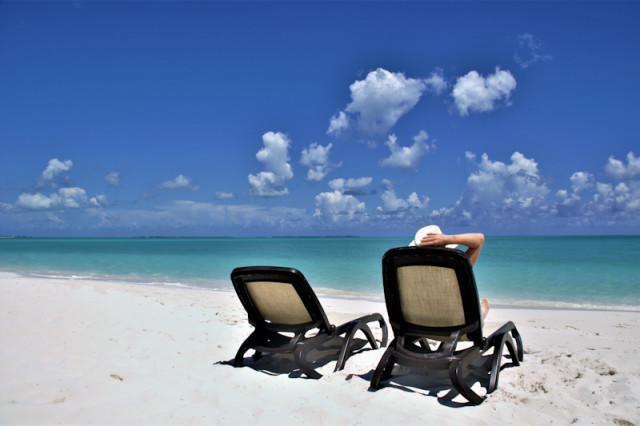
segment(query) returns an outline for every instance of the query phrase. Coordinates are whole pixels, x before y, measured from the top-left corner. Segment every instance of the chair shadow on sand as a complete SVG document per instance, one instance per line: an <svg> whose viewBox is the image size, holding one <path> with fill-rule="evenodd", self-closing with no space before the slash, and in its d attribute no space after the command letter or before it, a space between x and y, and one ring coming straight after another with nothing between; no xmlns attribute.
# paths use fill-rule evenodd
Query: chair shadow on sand
<svg viewBox="0 0 640 426"><path fill-rule="evenodd" d="M453 408L477 405L465 398L453 387L449 374L446 370L434 370L396 365L393 369L393 377L385 384L385 388L389 388L436 398L439 404ZM476 390L480 388L488 389L491 377L492 354L481 356L469 365L465 377L465 383ZM363 380L371 381L374 373L373 369L365 374L356 375ZM503 363L499 371L517 366L513 361ZM380 392L376 388L370 387L368 392Z"/></svg>
<svg viewBox="0 0 640 426"><path fill-rule="evenodd" d="M397 365L393 369L393 377L384 387L437 398L440 405L456 408L476 405L466 400L452 385L448 372L444 370L428 370ZM244 365L252 370L272 376L288 375L289 379L306 377L296 364L292 353L278 353L276 354L267 354L255 361L251 356L244 358ZM481 356L468 367L466 377L466 384L472 388L481 387L487 390L490 380L490 369L492 354ZM320 369L337 360L337 354L341 346L340 338L334 338L322 347L311 352L308 360L313 363L314 368ZM354 343L354 355L374 349L367 348L367 339L356 339ZM367 382L371 381L374 369L364 374L347 375L345 381L357 377ZM234 359L219 361L214 365L221 365L234 366ZM516 366L514 362L506 362L501 366L500 371ZM369 392L377 391L370 387Z"/></svg>
<svg viewBox="0 0 640 426"><path fill-rule="evenodd" d="M307 377L295 362L294 357L292 353L279 353L265 354L256 360L253 356L244 357L244 366L265 374L273 376L286 375L290 378L296 378ZM307 355L307 361L312 365L314 369L322 369L329 364L337 361L340 350L342 346L342 337L336 337L326 342L321 346L316 348ZM371 348L367 348L368 340L360 338L355 338L351 344L352 351L351 354L353 356L363 352L375 350ZM216 362L215 365L223 365L234 366L234 359Z"/></svg>

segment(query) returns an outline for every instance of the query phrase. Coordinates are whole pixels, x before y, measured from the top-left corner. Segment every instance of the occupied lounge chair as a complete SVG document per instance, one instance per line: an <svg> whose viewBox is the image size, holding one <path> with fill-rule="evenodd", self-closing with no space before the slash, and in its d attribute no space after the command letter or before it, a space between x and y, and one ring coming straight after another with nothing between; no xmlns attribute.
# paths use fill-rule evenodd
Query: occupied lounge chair
<svg viewBox="0 0 640 426"><path fill-rule="evenodd" d="M307 359L308 353L332 339L344 335L343 341L338 355L335 371L343 369L346 361L354 349L354 335L361 329L373 349L377 349L377 343L368 323L378 322L382 332L381 348L387 345L388 333L386 323L380 314L376 313L359 318L337 327L330 324L324 311L314 292L301 272L292 268L261 266L235 268L230 275L235 289L248 315L249 322L256 328L239 348L234 361L235 368L242 366L245 352L250 349L255 349L253 360L259 359L263 352L272 353L293 353L294 361L299 368L307 377L316 379L322 376ZM315 334L309 333L313 330L318 330Z"/></svg>
<svg viewBox="0 0 640 426"><path fill-rule="evenodd" d="M488 337L483 337L481 310L473 271L467 255L458 250L436 247L402 247L388 250L383 257L383 284L390 324L395 337L382 357L371 379L371 388L376 389L381 388L381 381L389 379L395 364L422 369L444 369L449 371L450 378L456 390L473 404L481 404L487 396L477 395L465 381L465 371L470 364L493 348L487 394L497 389L503 349L505 344L513 364L517 366L523 359L523 350L521 338L513 322L508 322ZM457 348L460 342L467 342L465 348Z"/></svg>

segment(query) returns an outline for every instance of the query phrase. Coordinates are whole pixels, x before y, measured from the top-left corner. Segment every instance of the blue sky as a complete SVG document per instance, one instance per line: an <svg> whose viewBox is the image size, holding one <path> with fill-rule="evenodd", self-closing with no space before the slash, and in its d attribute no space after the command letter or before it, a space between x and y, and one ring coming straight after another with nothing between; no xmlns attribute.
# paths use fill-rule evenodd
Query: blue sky
<svg viewBox="0 0 640 426"><path fill-rule="evenodd" d="M150 235L221 236L326 235L410 236L421 226L437 222L445 232L481 231L489 235L640 234L639 26L640 2L13 2L0 2L0 235L65 236L127 236Z"/></svg>

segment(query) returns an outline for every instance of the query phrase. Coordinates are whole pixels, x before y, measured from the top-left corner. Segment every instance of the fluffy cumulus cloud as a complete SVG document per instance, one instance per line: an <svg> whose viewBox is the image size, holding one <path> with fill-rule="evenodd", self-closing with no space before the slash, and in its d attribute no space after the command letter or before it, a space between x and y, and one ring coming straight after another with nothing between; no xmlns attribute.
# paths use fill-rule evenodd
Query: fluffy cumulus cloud
<svg viewBox="0 0 640 426"><path fill-rule="evenodd" d="M397 196L394 188L391 182L385 179L382 183L385 188L381 196L381 200L383 204L376 209L376 213L381 214L393 214L403 216L409 211L413 210L415 213L422 214L429 204L429 198L425 196L421 200L416 192L412 192L406 199L400 198Z"/></svg>
<svg viewBox="0 0 640 426"><path fill-rule="evenodd" d="M414 142L411 146L405 147L398 145L396 136L392 134L384 144L390 149L390 156L384 159L380 163L382 167L390 167L410 169L417 169L421 159L433 146L427 145L428 135L423 129L414 138Z"/></svg>
<svg viewBox="0 0 640 426"><path fill-rule="evenodd" d="M256 155L257 160L263 163L264 170L255 175L249 174L248 179L251 189L252 195L263 197L269 197L285 195L289 193L284 183L294 177L291 166L288 162L289 158L288 152L290 144L289 138L281 132L267 132L262 137L264 146Z"/></svg>
<svg viewBox="0 0 640 426"><path fill-rule="evenodd" d="M540 172L536 161L518 152L513 153L509 163L498 161L492 161L487 154L483 154L478 162L475 154L467 151L466 156L474 168L467 180L467 187L458 201L454 206L442 208L432 211L431 216L434 220L438 219L460 224L466 224L484 222L490 223L503 219L508 219L509 223L535 220L549 215L549 207L546 197L550 191L547 185L547 180Z"/></svg>
<svg viewBox="0 0 640 426"><path fill-rule="evenodd" d="M609 159L605 167L605 172L610 176L617 179L631 179L640 177L640 158L636 157L633 152L628 152L626 159L626 164L622 161L618 160L612 156Z"/></svg>
<svg viewBox="0 0 640 426"><path fill-rule="evenodd" d="M348 128L352 119L358 131L368 135L381 134L385 132L395 125L399 119L415 106L425 90L430 89L434 91L441 90L446 83L436 75L432 75L428 81L421 79L407 78L403 73L393 73L382 68L378 68L367 75L365 79L356 81L350 85L351 101L344 111L340 112L331 119L328 131L331 134L339 134Z"/></svg>
<svg viewBox="0 0 640 426"><path fill-rule="evenodd" d="M101 194L94 197L88 198L85 190L77 187L66 187L60 189L56 192L49 195L45 195L41 193L24 193L19 196L15 207L27 210L53 210L69 208L73 209L91 207L100 207L108 204L106 195Z"/></svg>
<svg viewBox="0 0 640 426"><path fill-rule="evenodd" d="M61 161L56 158L49 161L47 166L41 175L42 181L47 182L54 180L59 174L70 170L73 166L73 162L70 160Z"/></svg>
<svg viewBox="0 0 640 426"><path fill-rule="evenodd" d="M307 176L307 180L312 181L320 181L329 173L333 166L330 162L330 151L332 147L331 143L326 146L323 146L313 142L308 148L303 149L301 156L300 163L308 168Z"/></svg>
<svg viewBox="0 0 640 426"><path fill-rule="evenodd" d="M543 226L640 226L640 173L635 169L636 159L633 153L628 153L626 162L618 161L612 156L604 166L604 173L599 174L600 180L592 173L585 171L574 172L568 179L568 188L558 189L552 197L549 188L550 179L542 175L535 160L515 151L508 162L493 160L485 153L478 159L475 154L467 152L466 156L473 168L467 180L467 187L455 204L433 210L428 217L435 222L468 226L482 224L501 223L502 228L523 225L527 227L537 223ZM388 206L403 205L388 193Z"/></svg>
<svg viewBox="0 0 640 426"><path fill-rule="evenodd" d="M448 83L443 76L441 70L436 70L427 78L423 80L425 84L427 91L428 91L436 95L439 95L445 92L448 87Z"/></svg>
<svg viewBox="0 0 640 426"><path fill-rule="evenodd" d="M347 115L344 111L341 111L332 117L331 116L329 127L327 131L327 134L339 135L349 128L349 119Z"/></svg>
<svg viewBox="0 0 640 426"><path fill-rule="evenodd" d="M592 188L594 185L594 178L593 174L586 172L575 172L570 178L571 187L575 193L579 193L586 189Z"/></svg>
<svg viewBox="0 0 640 426"><path fill-rule="evenodd" d="M603 217L615 222L624 220L633 219L638 222L638 214L640 214L640 181L635 181L630 183L620 182L614 184L597 182L596 185L596 192L590 205L592 209Z"/></svg>
<svg viewBox="0 0 640 426"><path fill-rule="evenodd" d="M165 181L157 185L158 188L163 189L187 189L192 191L196 191L200 189L200 187L193 184L191 177L185 176L180 174L173 179L174 180Z"/></svg>
<svg viewBox="0 0 640 426"><path fill-rule="evenodd" d="M325 192L318 194L315 198L316 209L314 215L316 218L329 220L334 223L343 223L349 221L362 220L366 218L366 212L365 203L358 200L352 195L345 194L337 190L330 192Z"/></svg>
<svg viewBox="0 0 640 426"><path fill-rule="evenodd" d="M633 152L628 152L626 159L626 163L611 156L604 166L604 174L601 175L605 181L597 181L593 174L586 172L576 172L570 178L571 189L561 189L556 192L556 209L558 216L572 218L578 225L593 224L624 223L637 225L640 221L640 160L636 158Z"/></svg>
<svg viewBox="0 0 640 426"><path fill-rule="evenodd" d="M464 76L458 78L452 92L455 104L460 114L465 116L472 112L487 112L492 111L501 103L508 105L510 101L510 95L516 87L516 80L510 72L496 68L495 73L490 75L485 78L476 71L471 71Z"/></svg>
<svg viewBox="0 0 640 426"><path fill-rule="evenodd" d="M545 198L549 191L545 180L539 172L537 163L532 159L527 158L519 152L515 152L510 158L511 163L507 164L500 161L491 161L487 154L483 154L481 160L477 165L478 170L470 175L468 179L468 186L473 203L496 203L506 209L525 212L545 210ZM468 152L467 157L472 160L476 157Z"/></svg>
<svg viewBox="0 0 640 426"><path fill-rule="evenodd" d="M334 191L321 193L315 196L316 209L314 215L315 218L335 224L341 224L349 222L359 223L367 220L368 216L366 210L365 203L357 199L354 195L363 195L367 186L371 184L373 178L369 177L361 177L363 178L335 179L329 182L329 187Z"/></svg>
<svg viewBox="0 0 640 426"><path fill-rule="evenodd" d="M332 180L328 183L329 187L335 191L349 195L362 195L366 194L365 188L370 185L373 179L372 177L362 177L360 178L352 178L346 179L340 178Z"/></svg>
<svg viewBox="0 0 640 426"><path fill-rule="evenodd" d="M100 207L108 205L107 195L103 194L99 194L93 197L89 198L86 191L80 187L72 186L65 186L49 194L40 191L44 188L40 186L38 192L24 192L19 195L14 205L7 204L3 204L3 210L7 211L11 211L15 209L22 210L52 210L75 209L94 207ZM73 162L70 160L61 161L55 158L49 161L47 166L40 176L40 184L49 184L55 187L58 185L53 182L68 180L64 173L70 170L73 166Z"/></svg>

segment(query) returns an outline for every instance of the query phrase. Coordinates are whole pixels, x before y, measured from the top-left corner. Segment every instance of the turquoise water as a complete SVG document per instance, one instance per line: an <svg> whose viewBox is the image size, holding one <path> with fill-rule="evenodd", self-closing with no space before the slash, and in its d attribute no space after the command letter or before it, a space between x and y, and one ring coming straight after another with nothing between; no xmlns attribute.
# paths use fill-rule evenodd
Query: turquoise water
<svg viewBox="0 0 640 426"><path fill-rule="evenodd" d="M382 298L381 257L388 248L406 245L411 238L272 238L250 239L215 238L87 239L0 239L0 270L36 275L102 279L116 279L134 282L189 286L217 289L232 289L228 274L237 266L266 265L294 267L302 271L319 294L330 294L366 298ZM640 310L640 237L488 237L475 270L480 294L498 305L527 306L544 306Z"/></svg>

